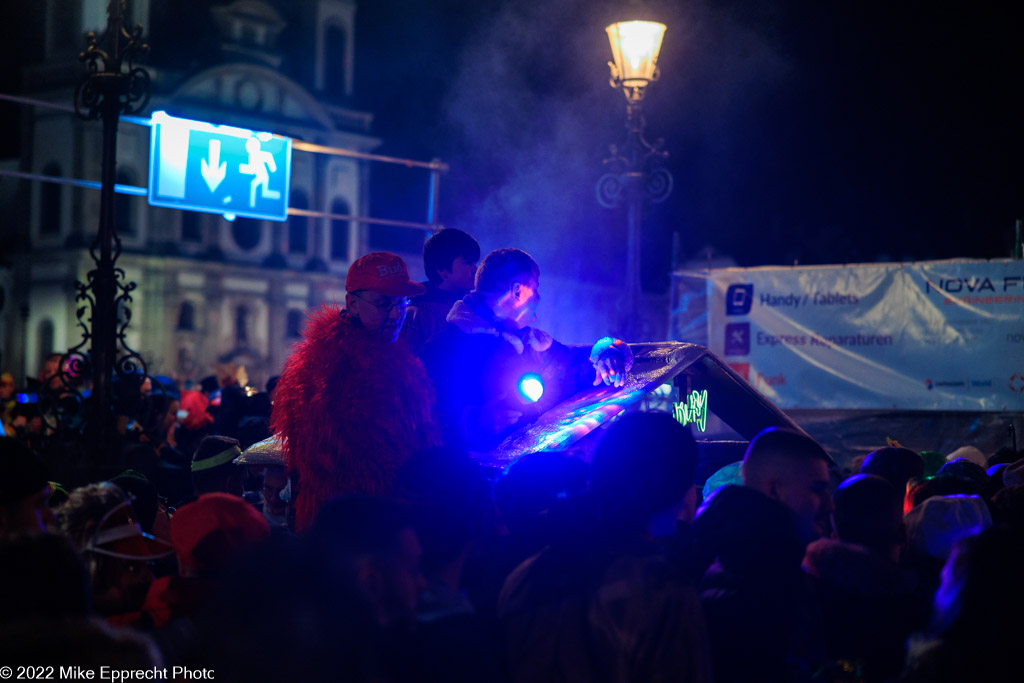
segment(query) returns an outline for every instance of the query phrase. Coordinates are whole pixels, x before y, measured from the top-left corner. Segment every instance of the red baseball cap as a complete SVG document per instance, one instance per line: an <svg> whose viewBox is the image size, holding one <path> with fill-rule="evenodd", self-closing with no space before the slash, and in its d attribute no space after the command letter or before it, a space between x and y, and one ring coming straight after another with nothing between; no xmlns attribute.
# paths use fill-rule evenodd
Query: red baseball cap
<svg viewBox="0 0 1024 683"><path fill-rule="evenodd" d="M398 255L388 252L371 252L357 259L349 268L346 279L346 290L350 293L360 290L366 290L386 296L397 297L410 297L425 293L425 287L410 280L406 264Z"/></svg>

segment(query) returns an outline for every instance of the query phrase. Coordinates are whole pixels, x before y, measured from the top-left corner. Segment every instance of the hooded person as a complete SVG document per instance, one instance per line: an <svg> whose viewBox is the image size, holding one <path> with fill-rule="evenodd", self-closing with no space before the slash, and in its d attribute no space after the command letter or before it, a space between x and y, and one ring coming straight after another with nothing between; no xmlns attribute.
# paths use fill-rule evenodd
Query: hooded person
<svg viewBox="0 0 1024 683"><path fill-rule="evenodd" d="M289 467L299 478L296 505L296 529L308 529L324 501L342 494L390 495L398 467L414 452L438 444L439 438L433 415L434 395L423 367L404 344L396 344L411 296L424 292L423 286L410 281L405 263L395 254L374 251L352 262L346 278L346 308L325 305L313 313L304 331L304 337L287 361L276 389L271 422L272 431L280 435Z"/></svg>

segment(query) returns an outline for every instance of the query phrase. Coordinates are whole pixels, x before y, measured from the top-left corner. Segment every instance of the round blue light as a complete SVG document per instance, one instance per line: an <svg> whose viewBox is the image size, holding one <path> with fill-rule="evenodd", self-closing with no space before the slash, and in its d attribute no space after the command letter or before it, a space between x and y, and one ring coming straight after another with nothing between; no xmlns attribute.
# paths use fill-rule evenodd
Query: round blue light
<svg viewBox="0 0 1024 683"><path fill-rule="evenodd" d="M522 396L532 402L536 402L544 395L544 386L539 376L535 374L523 375L519 382L519 391Z"/></svg>

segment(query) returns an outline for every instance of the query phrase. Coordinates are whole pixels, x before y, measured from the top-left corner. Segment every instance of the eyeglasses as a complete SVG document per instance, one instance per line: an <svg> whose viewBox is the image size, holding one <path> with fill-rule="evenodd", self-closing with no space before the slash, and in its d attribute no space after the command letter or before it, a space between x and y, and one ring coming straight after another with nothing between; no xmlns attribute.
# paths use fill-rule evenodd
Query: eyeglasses
<svg viewBox="0 0 1024 683"><path fill-rule="evenodd" d="M400 313L404 313L410 304L410 300L406 297L402 297L383 304L377 303L366 298L358 293L354 293L353 295L378 309L383 315L388 316L396 307Z"/></svg>

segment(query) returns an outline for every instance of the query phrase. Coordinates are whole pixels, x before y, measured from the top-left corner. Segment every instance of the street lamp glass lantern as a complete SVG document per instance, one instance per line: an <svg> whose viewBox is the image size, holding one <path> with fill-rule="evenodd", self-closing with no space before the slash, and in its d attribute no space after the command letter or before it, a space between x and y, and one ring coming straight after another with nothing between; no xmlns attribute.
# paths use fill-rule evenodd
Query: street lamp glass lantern
<svg viewBox="0 0 1024 683"><path fill-rule="evenodd" d="M606 29L610 43L614 61L610 64L613 84L627 88L642 88L658 78L657 62L666 26L660 23L648 21L627 21L609 25Z"/></svg>

